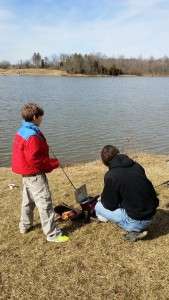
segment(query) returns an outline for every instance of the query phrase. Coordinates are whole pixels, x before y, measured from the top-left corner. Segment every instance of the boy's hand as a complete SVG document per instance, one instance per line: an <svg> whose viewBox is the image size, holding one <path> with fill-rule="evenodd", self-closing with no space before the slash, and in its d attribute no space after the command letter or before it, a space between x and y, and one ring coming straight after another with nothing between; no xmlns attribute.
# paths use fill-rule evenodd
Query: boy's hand
<svg viewBox="0 0 169 300"><path fill-rule="evenodd" d="M50 163L53 169L58 168L60 164L58 159L52 159L54 158L50 159Z"/></svg>
<svg viewBox="0 0 169 300"><path fill-rule="evenodd" d="M49 158L47 160L43 161L43 172L48 173L55 169L59 167L59 161L57 159Z"/></svg>

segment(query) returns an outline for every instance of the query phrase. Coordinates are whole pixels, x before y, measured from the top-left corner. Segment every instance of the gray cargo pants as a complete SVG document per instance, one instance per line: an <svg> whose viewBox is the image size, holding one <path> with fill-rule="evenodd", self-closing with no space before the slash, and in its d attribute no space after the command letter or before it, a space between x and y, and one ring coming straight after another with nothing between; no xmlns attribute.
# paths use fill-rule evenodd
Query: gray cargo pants
<svg viewBox="0 0 169 300"><path fill-rule="evenodd" d="M23 197L21 211L21 216L19 226L21 233L26 232L33 224L33 213L35 206L38 208L39 213L42 227L43 231L46 236L56 235L60 233L61 231L56 225L54 218L54 210L52 204L51 194L49 189L48 180L45 174L40 174L33 176L23 176Z"/></svg>

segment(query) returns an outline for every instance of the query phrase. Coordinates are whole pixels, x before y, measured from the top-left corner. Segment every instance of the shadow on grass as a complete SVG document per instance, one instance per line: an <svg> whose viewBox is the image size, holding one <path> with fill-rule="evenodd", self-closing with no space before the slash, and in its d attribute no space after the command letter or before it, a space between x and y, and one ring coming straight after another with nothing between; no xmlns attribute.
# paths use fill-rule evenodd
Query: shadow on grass
<svg viewBox="0 0 169 300"><path fill-rule="evenodd" d="M158 209L156 214L150 227L149 228L149 233L145 240L152 240L165 235L169 234L169 210L159 209ZM69 221L61 222L57 222L57 224L62 230L65 234L70 234L74 232L84 226L88 225L94 221L100 223L99 220L96 219L92 220L92 218L90 222L86 222L83 220ZM30 231L35 230L41 228L41 224L39 223L32 227Z"/></svg>
<svg viewBox="0 0 169 300"><path fill-rule="evenodd" d="M169 210L159 209L158 209L156 214L150 227L149 233L147 237L147 240L150 240L155 239L161 236L163 236L169 234Z"/></svg>
<svg viewBox="0 0 169 300"><path fill-rule="evenodd" d="M71 221L67 224L65 223L62 228L62 231L66 234L70 234L76 231L77 230L78 230L82 227L86 226L86 225L90 224L90 222L78 221L72 221L71 223ZM58 225L60 228L59 224Z"/></svg>
<svg viewBox="0 0 169 300"><path fill-rule="evenodd" d="M62 229L62 231L63 233L68 234L72 233L77 230L81 228L83 226L87 225L93 221L87 222L86 222L82 220L77 220L79 221L70 221L56 222L57 226ZM38 229L42 229L41 223L38 223L34 225L29 229L28 233L29 232L31 232Z"/></svg>
<svg viewBox="0 0 169 300"><path fill-rule="evenodd" d="M165 235L169 234L169 210L159 209L158 209L156 214L151 225L149 229L149 233L145 240L152 240ZM91 223L86 223L81 221L78 221L67 224L65 223L63 227L63 232L70 234L71 233L77 230L83 226L90 224ZM100 223L99 220L98 222Z"/></svg>
<svg viewBox="0 0 169 300"><path fill-rule="evenodd" d="M28 231L29 232L33 231L37 229L40 229L41 227L41 223L36 223L38 224L34 224Z"/></svg>

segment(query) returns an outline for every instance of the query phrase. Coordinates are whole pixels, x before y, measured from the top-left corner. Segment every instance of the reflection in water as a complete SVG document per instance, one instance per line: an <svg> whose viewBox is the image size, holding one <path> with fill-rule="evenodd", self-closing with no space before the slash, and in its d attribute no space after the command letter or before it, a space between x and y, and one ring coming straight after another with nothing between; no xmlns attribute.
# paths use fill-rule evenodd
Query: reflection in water
<svg viewBox="0 0 169 300"><path fill-rule="evenodd" d="M168 153L169 149L168 113L169 101L169 78L163 78L130 77L108 78L72 78L20 76L0 76L0 106L1 110L0 127L0 166L8 166L10 163L11 140L20 124L20 108L25 102L29 101L36 102L43 106L45 113L42 129L47 138L49 143L55 151L62 162L69 163L95 159L99 157L100 150L104 145L109 143L117 145L121 149L125 151L129 150L140 151L144 150L159 153Z"/></svg>

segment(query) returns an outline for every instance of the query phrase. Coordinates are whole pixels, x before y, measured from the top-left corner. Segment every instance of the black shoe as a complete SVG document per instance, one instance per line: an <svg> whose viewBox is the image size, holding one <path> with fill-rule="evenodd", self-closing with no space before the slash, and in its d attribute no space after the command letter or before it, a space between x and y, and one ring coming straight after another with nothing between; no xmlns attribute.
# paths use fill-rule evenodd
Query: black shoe
<svg viewBox="0 0 169 300"><path fill-rule="evenodd" d="M140 232L131 231L124 235L124 240L126 240L132 242L136 242L136 241L144 239L147 235L148 233L148 231L144 231Z"/></svg>

